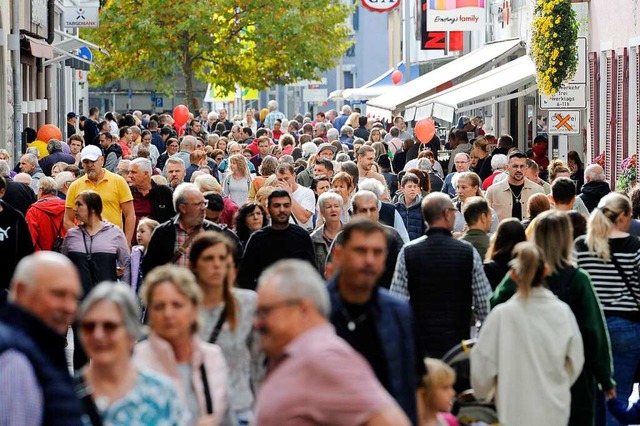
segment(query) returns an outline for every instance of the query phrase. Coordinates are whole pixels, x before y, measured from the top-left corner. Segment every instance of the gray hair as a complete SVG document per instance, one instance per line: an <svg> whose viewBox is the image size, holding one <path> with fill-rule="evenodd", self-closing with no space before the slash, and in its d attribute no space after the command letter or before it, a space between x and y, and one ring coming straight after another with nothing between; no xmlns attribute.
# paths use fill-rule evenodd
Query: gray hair
<svg viewBox="0 0 640 426"><path fill-rule="evenodd" d="M315 267L305 261L294 259L288 259L279 261L265 270L261 275L258 281L258 289L267 284L267 282L271 282L278 294L289 299L309 300L313 303L319 313L326 318L328 318L331 310L329 295L326 286Z"/></svg>
<svg viewBox="0 0 640 426"><path fill-rule="evenodd" d="M318 122L315 127L317 128L315 129L320 129L324 132L328 131L327 130L327 126L323 123Z"/></svg>
<svg viewBox="0 0 640 426"><path fill-rule="evenodd" d="M334 128L331 128L327 130L327 138L330 142L334 140L338 140L340 135L339 131L338 130Z"/></svg>
<svg viewBox="0 0 640 426"><path fill-rule="evenodd" d="M186 148L188 147L193 149L196 145L197 140L194 136L188 135L184 137L180 143L180 148Z"/></svg>
<svg viewBox="0 0 640 426"><path fill-rule="evenodd" d="M32 165L36 166L37 167L39 166L37 154L29 153L23 155L25 156L27 161Z"/></svg>
<svg viewBox="0 0 640 426"><path fill-rule="evenodd" d="M178 212L178 206L186 202L186 194L191 191L198 193L201 193L197 186L193 183L184 182L186 183L182 183L175 188L173 195L173 202L175 211Z"/></svg>
<svg viewBox="0 0 640 426"><path fill-rule="evenodd" d="M17 174L13 178L15 182L19 182L24 183L30 186L32 182L32 177L27 173L22 172Z"/></svg>
<svg viewBox="0 0 640 426"><path fill-rule="evenodd" d="M39 155L39 151L37 147L33 146L32 147L28 147L26 151L26 154L30 154L35 156L37 161L37 159Z"/></svg>
<svg viewBox="0 0 640 426"><path fill-rule="evenodd" d="M10 299L13 301L15 296L14 291L18 282L34 288L38 282L36 279L38 271L43 271L54 266L66 266L76 271L75 265L70 261L68 257L59 253L52 251L39 251L23 258L17 265L11 280L11 288Z"/></svg>
<svg viewBox="0 0 640 426"><path fill-rule="evenodd" d="M295 163L295 159L290 155L282 155L280 158L280 163L284 163L293 164Z"/></svg>
<svg viewBox="0 0 640 426"><path fill-rule="evenodd" d="M600 165L596 164L592 164L587 166L584 172L585 181L592 182L604 182L606 178L604 170Z"/></svg>
<svg viewBox="0 0 640 426"><path fill-rule="evenodd" d="M130 167L134 165L138 166L139 168L150 175L152 174L152 167L150 159L138 157L130 162Z"/></svg>
<svg viewBox="0 0 640 426"><path fill-rule="evenodd" d="M346 124L342 126L340 134L342 135L340 136L349 136L353 134L354 133L354 129L349 125L346 125Z"/></svg>
<svg viewBox="0 0 640 426"><path fill-rule="evenodd" d="M56 176L55 181L57 185L58 190L60 190L64 187L67 182L73 182L75 179L74 174L68 171L64 171L62 172L61 172Z"/></svg>
<svg viewBox="0 0 640 426"><path fill-rule="evenodd" d="M344 105L342 108L342 113L346 115L350 115L352 112L352 110L350 106L348 105Z"/></svg>
<svg viewBox="0 0 640 426"><path fill-rule="evenodd" d="M378 200L381 199L385 192L385 188L383 184L377 180L373 178L366 178L360 180L358 184L358 190L364 190L372 192L376 196Z"/></svg>
<svg viewBox="0 0 640 426"><path fill-rule="evenodd" d="M320 210L324 210L325 204L329 201L338 201L341 209L343 207L344 203L343 197L334 192L325 192L319 196L317 203Z"/></svg>
<svg viewBox="0 0 640 426"><path fill-rule="evenodd" d="M135 126L130 126L130 128L129 128L131 131L136 133L139 134L141 133L141 129L137 126L133 125Z"/></svg>
<svg viewBox="0 0 640 426"><path fill-rule="evenodd" d="M278 104L276 100L270 100L267 104L267 109L271 110L269 111L277 110L278 108Z"/></svg>
<svg viewBox="0 0 640 426"><path fill-rule="evenodd" d="M184 161L181 158L177 157L169 157L166 162L166 164L171 163L175 164L179 164L181 167L186 169Z"/></svg>
<svg viewBox="0 0 640 426"><path fill-rule="evenodd" d="M432 165L429 159L427 158L422 158L418 160L417 164L417 168L422 171L425 171L429 173L432 171Z"/></svg>
<svg viewBox="0 0 640 426"><path fill-rule="evenodd" d="M52 195L57 195L58 186L55 180L51 177L46 177L42 178L38 181L37 188L39 190L41 190L43 195L49 194Z"/></svg>
<svg viewBox="0 0 640 426"><path fill-rule="evenodd" d="M351 160L348 154L343 152L339 153L338 153L336 157L336 161L339 163L343 163Z"/></svg>
<svg viewBox="0 0 640 426"><path fill-rule="evenodd" d="M491 162L491 166L492 170L500 170L505 169L508 164L508 158L506 155L502 154L494 154L492 157Z"/></svg>
<svg viewBox="0 0 640 426"><path fill-rule="evenodd" d="M97 303L105 301L112 302L119 308L123 323L129 335L134 339L138 339L142 332L142 328L139 320L140 316L140 307L131 289L126 284L108 281L104 281L99 284L91 291L80 305L79 314L80 321Z"/></svg>
<svg viewBox="0 0 640 426"><path fill-rule="evenodd" d="M455 208L449 196L441 192L432 192L423 199L421 207L424 219L429 225L442 217L448 209Z"/></svg>
<svg viewBox="0 0 640 426"><path fill-rule="evenodd" d="M376 195L376 194L371 191L367 190L358 190L358 192L356 192L352 198L352 202L353 210L356 211L359 200L364 199L373 199L377 202L379 199Z"/></svg>
<svg viewBox="0 0 640 426"><path fill-rule="evenodd" d="M55 151L61 151L62 149L62 142L56 139L50 139L46 147L48 152L51 153Z"/></svg>
<svg viewBox="0 0 640 426"><path fill-rule="evenodd" d="M0 176L5 177L9 177L10 175L11 170L6 160L0 160Z"/></svg>

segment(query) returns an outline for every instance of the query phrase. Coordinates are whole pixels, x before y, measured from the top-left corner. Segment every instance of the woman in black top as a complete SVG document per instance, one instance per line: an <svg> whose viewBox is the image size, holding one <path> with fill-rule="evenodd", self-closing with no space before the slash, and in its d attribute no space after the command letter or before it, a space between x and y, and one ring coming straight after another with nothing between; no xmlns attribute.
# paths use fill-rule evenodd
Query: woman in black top
<svg viewBox="0 0 640 426"><path fill-rule="evenodd" d="M522 241L526 241L526 237L522 223L515 218L511 218L505 220L500 223L495 233L491 238L484 265L484 270L492 288L494 291L502 280L510 268L509 263L512 258L512 252L515 245Z"/></svg>

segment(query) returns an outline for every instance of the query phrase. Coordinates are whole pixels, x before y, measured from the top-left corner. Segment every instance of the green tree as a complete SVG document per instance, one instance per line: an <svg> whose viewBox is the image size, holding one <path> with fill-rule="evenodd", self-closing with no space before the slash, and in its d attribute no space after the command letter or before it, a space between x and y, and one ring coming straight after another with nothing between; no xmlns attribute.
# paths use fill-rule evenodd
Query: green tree
<svg viewBox="0 0 640 426"><path fill-rule="evenodd" d="M246 88L263 89L275 84L286 84L301 79L317 78L320 73L334 67L350 45L350 29L346 23L354 8L338 0L304 0L293 2L282 0L202 0L193 2L170 0L107 0L101 9L99 28L83 30L83 37L105 48L109 55L94 52L94 62L99 66L93 68L89 75L90 81L97 85L106 85L117 79L135 79L152 83L159 90L169 90L171 82L184 77L188 104L193 111L193 80L198 79L231 91L236 84Z"/></svg>

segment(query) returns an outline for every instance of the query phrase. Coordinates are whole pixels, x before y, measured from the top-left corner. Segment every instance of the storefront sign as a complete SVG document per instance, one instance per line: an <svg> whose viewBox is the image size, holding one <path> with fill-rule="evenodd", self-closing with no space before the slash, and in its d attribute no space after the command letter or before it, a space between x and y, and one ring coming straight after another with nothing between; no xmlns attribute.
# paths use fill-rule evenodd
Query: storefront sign
<svg viewBox="0 0 640 426"><path fill-rule="evenodd" d="M362 0L362 5L367 9L374 12L387 12L392 10L400 5L400 0Z"/></svg>
<svg viewBox="0 0 640 426"><path fill-rule="evenodd" d="M467 31L484 30L485 26L485 4L484 0L428 0L428 7L426 25L427 31Z"/></svg>
<svg viewBox="0 0 640 426"><path fill-rule="evenodd" d="M65 2L64 11L64 26L67 28L84 28L99 27L99 3L78 3L78 6L71 5Z"/></svg>

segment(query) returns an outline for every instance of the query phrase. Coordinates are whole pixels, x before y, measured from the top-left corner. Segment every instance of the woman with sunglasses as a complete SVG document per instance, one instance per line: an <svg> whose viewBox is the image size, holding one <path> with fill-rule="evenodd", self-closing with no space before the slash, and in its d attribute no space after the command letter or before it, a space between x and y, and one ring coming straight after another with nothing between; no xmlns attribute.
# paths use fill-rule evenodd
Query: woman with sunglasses
<svg viewBox="0 0 640 426"><path fill-rule="evenodd" d="M103 282L91 291L80 307L79 318L80 338L90 360L89 365L78 375L76 388L91 425L106 424L116 426L148 425L177 426L183 425L184 409L178 397L176 387L165 377L137 368L132 361L131 355L135 344L141 332L141 326L138 320L140 314L138 304L132 292L126 285L109 282Z"/></svg>
<svg viewBox="0 0 640 426"><path fill-rule="evenodd" d="M142 289L142 299L147 308L147 320L150 331L148 339L136 345L133 358L136 365L169 376L172 380L187 411L187 419L181 424L186 426L231 425L227 399L227 367L225 359L219 346L202 341L198 336L199 326L199 312L202 302L202 293L192 273L187 269L171 265L163 265L152 270L145 279Z"/></svg>
<svg viewBox="0 0 640 426"><path fill-rule="evenodd" d="M247 425L253 418L254 389L262 370L262 360L258 335L253 325L253 320L257 298L255 291L234 288L235 272L233 257L235 250L235 243L220 233L205 232L195 238L189 254L189 264L204 295L204 303L200 310L200 316L204 321L200 334L201 338L212 344L220 346L226 359L229 360L229 404L237 425Z"/></svg>

